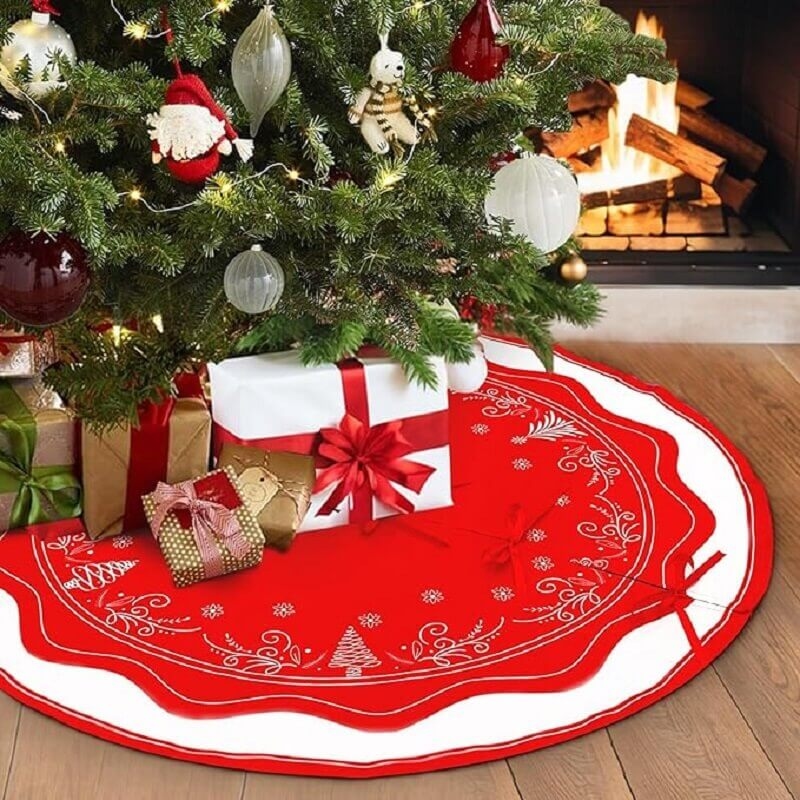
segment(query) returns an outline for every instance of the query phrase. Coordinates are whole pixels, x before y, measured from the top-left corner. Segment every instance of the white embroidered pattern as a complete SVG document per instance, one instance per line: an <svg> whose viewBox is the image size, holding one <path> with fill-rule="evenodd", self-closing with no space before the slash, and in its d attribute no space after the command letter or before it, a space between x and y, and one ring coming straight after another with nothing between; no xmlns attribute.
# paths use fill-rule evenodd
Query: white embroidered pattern
<svg viewBox="0 0 800 800"><path fill-rule="evenodd" d="M532 559L531 563L534 569L545 572L554 568L554 561L548 556L540 555Z"/></svg>
<svg viewBox="0 0 800 800"><path fill-rule="evenodd" d="M545 531L537 528L529 530L526 534L526 540L533 543L541 543L547 539L547 535Z"/></svg>
<svg viewBox="0 0 800 800"><path fill-rule="evenodd" d="M118 535L113 538L112 542L112 546L116 549L126 549L130 547L134 544L134 537L130 535Z"/></svg>
<svg viewBox="0 0 800 800"><path fill-rule="evenodd" d="M530 423L528 433L522 436L515 436L510 441L516 445L522 445L532 440L539 440L553 442L560 439L585 437L585 433L577 428L574 423L558 415L550 409L536 423Z"/></svg>
<svg viewBox="0 0 800 800"><path fill-rule="evenodd" d="M487 435L490 431L490 426L482 423L477 423L471 426L472 433L478 436L483 436Z"/></svg>
<svg viewBox="0 0 800 800"><path fill-rule="evenodd" d="M504 586L497 586L492 589L491 593L494 599L500 602L507 602L511 600L515 597L515 593L510 587Z"/></svg>
<svg viewBox="0 0 800 800"><path fill-rule="evenodd" d="M361 626L367 629L374 629L380 626L383 622L382 618L378 613L372 612L368 612L360 615L358 619Z"/></svg>
<svg viewBox="0 0 800 800"><path fill-rule="evenodd" d="M533 466L532 462L525 458L518 458L513 460L512 464L514 469L518 471L525 471L530 470Z"/></svg>
<svg viewBox="0 0 800 800"><path fill-rule="evenodd" d="M290 617L296 613L296 609L292 603L283 601L285 602L279 602L273 605L272 610L275 617L283 619Z"/></svg>
<svg viewBox="0 0 800 800"><path fill-rule="evenodd" d="M225 612L224 607L218 603L211 603L201 607L201 614L203 618L214 620L223 616Z"/></svg>
<svg viewBox="0 0 800 800"><path fill-rule="evenodd" d="M430 605L434 605L443 601L445 596L441 590L433 588L422 590L421 597L422 602Z"/></svg>

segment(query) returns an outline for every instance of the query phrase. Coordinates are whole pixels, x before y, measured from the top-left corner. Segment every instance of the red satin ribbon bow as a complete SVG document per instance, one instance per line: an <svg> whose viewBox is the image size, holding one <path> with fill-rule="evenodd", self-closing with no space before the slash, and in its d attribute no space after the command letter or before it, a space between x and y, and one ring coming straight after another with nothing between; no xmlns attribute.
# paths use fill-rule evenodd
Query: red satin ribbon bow
<svg viewBox="0 0 800 800"><path fill-rule="evenodd" d="M330 464L324 467L317 477L314 494L335 484L335 490L317 514L327 516L334 512L347 497L352 497L351 523L365 522L371 518L371 500L373 496L386 505L402 513L414 511L414 504L394 488L393 482L418 494L435 471L432 467L403 458L415 449L402 434L403 422L398 420L370 427L349 412L343 418L338 428L327 428L320 431L322 440L317 453Z"/></svg>
<svg viewBox="0 0 800 800"><path fill-rule="evenodd" d="M221 548L223 544L238 561L242 559L252 550L252 545L245 536L234 511L217 502L199 498L192 480L173 485L159 483L152 497L156 507L151 526L156 540L160 537L164 523L169 513L178 509L185 509L190 513L192 533L202 559L206 578L212 578L224 574L224 562Z"/></svg>

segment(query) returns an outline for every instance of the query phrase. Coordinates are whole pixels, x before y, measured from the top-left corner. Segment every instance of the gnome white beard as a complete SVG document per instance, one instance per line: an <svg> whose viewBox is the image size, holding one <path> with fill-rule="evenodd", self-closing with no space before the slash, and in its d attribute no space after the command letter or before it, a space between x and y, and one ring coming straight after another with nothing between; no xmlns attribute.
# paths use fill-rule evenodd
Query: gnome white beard
<svg viewBox="0 0 800 800"><path fill-rule="evenodd" d="M177 161L188 161L204 155L218 145L225 135L225 123L211 114L209 110L202 106L188 105L166 105L161 107L157 114L150 114L147 119L151 141L156 141L161 153Z"/></svg>

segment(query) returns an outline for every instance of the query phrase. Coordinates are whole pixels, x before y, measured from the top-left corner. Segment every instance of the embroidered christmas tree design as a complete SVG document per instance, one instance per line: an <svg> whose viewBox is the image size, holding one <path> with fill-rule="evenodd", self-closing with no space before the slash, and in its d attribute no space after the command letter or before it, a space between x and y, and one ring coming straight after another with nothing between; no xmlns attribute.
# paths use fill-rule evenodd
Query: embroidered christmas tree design
<svg viewBox="0 0 800 800"><path fill-rule="evenodd" d="M137 560L118 560L74 566L72 570L73 578L63 584L67 590L75 590L90 591L102 588L113 583L138 564Z"/></svg>
<svg viewBox="0 0 800 800"><path fill-rule="evenodd" d="M346 677L357 677L361 675L364 668L372 668L380 666L381 662L367 646L363 639L353 626L348 626L340 640L332 656L328 666L334 668L344 668Z"/></svg>

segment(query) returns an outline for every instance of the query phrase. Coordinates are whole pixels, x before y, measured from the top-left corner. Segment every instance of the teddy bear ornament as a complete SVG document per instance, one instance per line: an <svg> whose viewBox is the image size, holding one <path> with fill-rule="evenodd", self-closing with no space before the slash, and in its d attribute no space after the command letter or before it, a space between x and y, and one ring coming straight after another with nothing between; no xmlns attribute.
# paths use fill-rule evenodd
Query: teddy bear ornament
<svg viewBox="0 0 800 800"><path fill-rule="evenodd" d="M413 95L401 94L405 73L405 63L403 54L388 48L388 32L379 36L381 48L371 59L368 86L361 90L349 112L349 119L352 124L359 125L363 137L373 152L380 154L388 153L390 149L399 156L403 154L403 144L415 146L421 139L436 140L430 115L422 111ZM417 124L413 124L405 114L404 107L408 108L414 116ZM422 129L422 136L418 131L417 123Z"/></svg>

